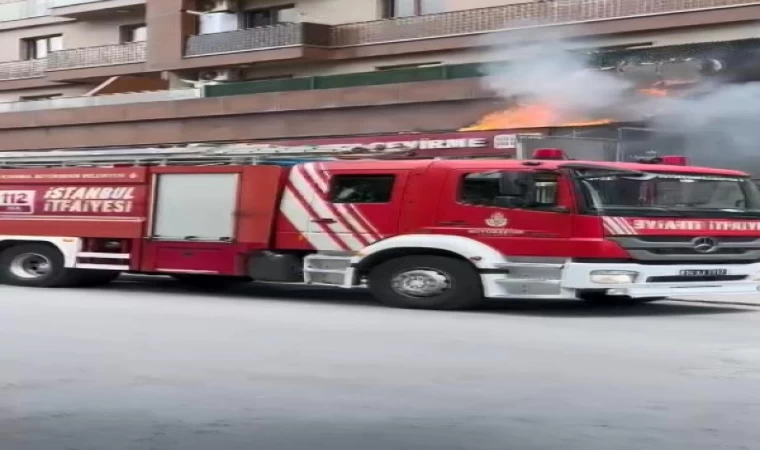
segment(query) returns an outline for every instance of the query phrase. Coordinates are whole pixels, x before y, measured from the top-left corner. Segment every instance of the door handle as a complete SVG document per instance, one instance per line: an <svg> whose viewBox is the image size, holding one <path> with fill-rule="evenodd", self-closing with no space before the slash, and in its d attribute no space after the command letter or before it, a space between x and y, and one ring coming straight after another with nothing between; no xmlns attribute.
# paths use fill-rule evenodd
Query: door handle
<svg viewBox="0 0 760 450"><path fill-rule="evenodd" d="M445 226L450 225L466 225L467 223L466 221L460 220L457 220L453 221L445 221L439 222L436 224Z"/></svg>
<svg viewBox="0 0 760 450"><path fill-rule="evenodd" d="M318 219L314 219L311 221L315 223L328 224L335 223L336 221L335 219L331 218L319 218Z"/></svg>

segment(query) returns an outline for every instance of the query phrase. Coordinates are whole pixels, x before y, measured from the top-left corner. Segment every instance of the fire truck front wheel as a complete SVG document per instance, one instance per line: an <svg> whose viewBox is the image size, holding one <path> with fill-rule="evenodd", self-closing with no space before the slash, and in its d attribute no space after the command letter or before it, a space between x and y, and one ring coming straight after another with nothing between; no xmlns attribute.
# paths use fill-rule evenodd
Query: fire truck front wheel
<svg viewBox="0 0 760 450"><path fill-rule="evenodd" d="M63 255L54 247L44 244L31 243L13 246L0 253L0 282L11 285L35 287L55 287L67 285L71 278L71 272L65 268Z"/></svg>
<svg viewBox="0 0 760 450"><path fill-rule="evenodd" d="M380 264L371 270L369 276L369 288L379 301L390 306L414 309L457 310L473 308L483 300L482 285L479 275L468 262L454 258L434 255L413 255L392 259Z"/></svg>

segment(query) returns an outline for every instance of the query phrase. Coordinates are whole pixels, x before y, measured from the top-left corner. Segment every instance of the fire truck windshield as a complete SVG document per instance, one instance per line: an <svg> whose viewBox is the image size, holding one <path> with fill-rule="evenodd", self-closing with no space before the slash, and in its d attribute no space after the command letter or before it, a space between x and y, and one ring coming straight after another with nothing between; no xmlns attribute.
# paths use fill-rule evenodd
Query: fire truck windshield
<svg viewBox="0 0 760 450"><path fill-rule="evenodd" d="M586 209L593 214L635 216L659 216L672 215L694 217L760 217L760 188L748 178L692 174L658 173L652 172L642 173L608 172L596 172L592 174L582 173L577 179L583 193Z"/></svg>

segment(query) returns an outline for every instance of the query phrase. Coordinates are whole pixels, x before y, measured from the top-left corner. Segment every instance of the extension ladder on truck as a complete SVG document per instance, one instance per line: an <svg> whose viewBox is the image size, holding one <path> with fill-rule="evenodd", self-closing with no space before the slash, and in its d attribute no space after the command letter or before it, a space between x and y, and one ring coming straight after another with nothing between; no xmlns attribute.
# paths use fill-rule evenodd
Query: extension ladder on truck
<svg viewBox="0 0 760 450"><path fill-rule="evenodd" d="M52 150L5 152L0 153L0 169L20 168L71 167L108 167L130 165L138 166L153 165L213 165L281 163L285 165L294 164L302 161L286 158L361 159L381 157L403 156L406 150L392 151L376 151L361 147L348 148L342 145L326 146L285 146L267 145L201 144L182 147L138 147L72 150Z"/></svg>

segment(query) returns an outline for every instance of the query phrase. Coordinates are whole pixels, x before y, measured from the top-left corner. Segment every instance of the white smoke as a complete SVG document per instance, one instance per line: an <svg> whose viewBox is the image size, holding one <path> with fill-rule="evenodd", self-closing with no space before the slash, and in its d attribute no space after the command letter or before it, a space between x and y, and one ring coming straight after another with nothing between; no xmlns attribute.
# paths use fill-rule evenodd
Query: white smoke
<svg viewBox="0 0 760 450"><path fill-rule="evenodd" d="M557 32L549 32L544 28L540 33L533 31L522 31L513 35L509 42L493 48L492 59L507 62L503 65L484 65L484 73L487 87L503 97L511 99L516 98L522 103L537 103L550 105L563 115L578 117L599 114L617 105L632 86L620 78L613 77L598 71L588 70L588 58L576 52L577 44L565 39Z"/></svg>
<svg viewBox="0 0 760 450"><path fill-rule="evenodd" d="M589 70L591 53L598 43L570 38L551 28L539 27L511 33L508 39L497 42L488 42L491 51L490 60L506 63L483 65L485 86L504 98L518 101L523 104L538 103L551 106L567 121L610 117L619 120L646 120L652 128L664 130L682 136L688 143L688 155L702 164L747 169L747 157L758 157L757 167L750 168L760 173L760 83L728 84L712 82L682 96L674 97L655 97L642 95L634 84L613 71Z"/></svg>

